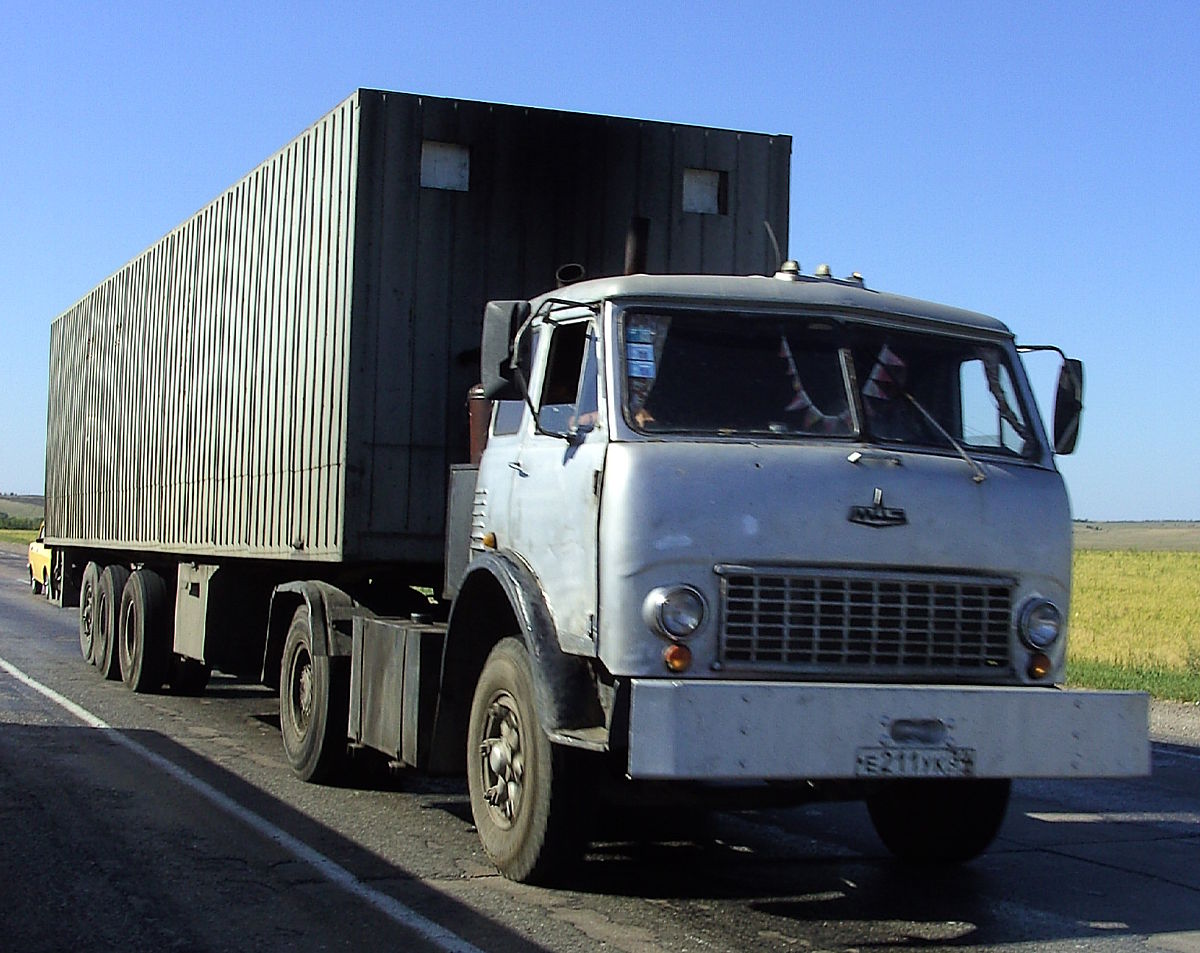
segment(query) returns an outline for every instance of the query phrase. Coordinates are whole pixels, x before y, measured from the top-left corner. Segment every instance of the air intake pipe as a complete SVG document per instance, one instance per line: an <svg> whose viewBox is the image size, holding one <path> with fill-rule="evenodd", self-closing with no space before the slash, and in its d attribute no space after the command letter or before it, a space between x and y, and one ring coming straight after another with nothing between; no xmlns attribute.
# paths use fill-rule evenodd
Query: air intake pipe
<svg viewBox="0 0 1200 953"><path fill-rule="evenodd" d="M556 272L556 287L561 288L567 285L582 281L586 276L586 270L583 264L577 263L568 263L559 267Z"/></svg>
<svg viewBox="0 0 1200 953"><path fill-rule="evenodd" d="M631 218L626 238L625 253L624 274L629 275L647 273L647 250L650 219L642 216L635 216Z"/></svg>

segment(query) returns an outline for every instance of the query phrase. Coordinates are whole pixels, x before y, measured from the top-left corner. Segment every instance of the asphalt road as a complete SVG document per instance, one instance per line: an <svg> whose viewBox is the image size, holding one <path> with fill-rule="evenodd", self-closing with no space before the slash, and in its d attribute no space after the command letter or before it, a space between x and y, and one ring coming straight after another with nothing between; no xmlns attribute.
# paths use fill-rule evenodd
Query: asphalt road
<svg viewBox="0 0 1200 953"><path fill-rule="evenodd" d="M672 811L650 812L638 837L619 827L593 850L569 889L549 890L508 883L487 866L473 830L463 784L359 765L336 787L296 782L282 758L275 696L262 688L216 676L204 697L133 696L119 683L106 683L80 658L74 610L60 609L27 592L22 554L0 552L0 951L483 950L617 951L978 949L1200 951L1200 747L1179 710L1171 734L1155 744L1153 776L1133 781L1020 783L997 844L973 864L947 871L906 869L892 861L874 837L863 808L856 804L717 814L694 834L676 824L670 839L647 837Z"/></svg>

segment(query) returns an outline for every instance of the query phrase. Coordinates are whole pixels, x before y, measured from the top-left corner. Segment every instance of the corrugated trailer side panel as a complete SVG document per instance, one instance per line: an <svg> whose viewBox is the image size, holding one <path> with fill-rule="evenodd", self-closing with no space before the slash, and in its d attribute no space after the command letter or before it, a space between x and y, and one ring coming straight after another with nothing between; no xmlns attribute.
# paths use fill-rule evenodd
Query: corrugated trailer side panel
<svg viewBox="0 0 1200 953"><path fill-rule="evenodd" d="M477 378L477 352L483 303L490 299L525 298L553 287L557 268L579 262L591 277L623 272L626 234L634 217L649 219L646 270L661 273L769 273L779 264L763 223L769 220L784 250L787 245L790 138L419 96L359 91L362 111L347 472L345 558L441 561L447 467L467 455L465 394ZM470 172L454 187L422 187L422 146L427 142L464 148ZM686 170L709 170L721 184L720 206L705 214L685 207L682 184Z"/></svg>
<svg viewBox="0 0 1200 953"><path fill-rule="evenodd" d="M123 268L56 320L52 328L46 498L48 528L53 542L200 555L242 555L334 559L341 557L346 401L357 152L356 97L351 98L205 208Z"/></svg>

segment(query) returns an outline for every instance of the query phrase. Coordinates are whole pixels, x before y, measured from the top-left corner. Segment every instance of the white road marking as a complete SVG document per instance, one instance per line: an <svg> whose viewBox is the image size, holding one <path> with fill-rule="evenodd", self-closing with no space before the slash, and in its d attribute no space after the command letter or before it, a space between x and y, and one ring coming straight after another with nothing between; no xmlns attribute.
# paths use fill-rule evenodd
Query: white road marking
<svg viewBox="0 0 1200 953"><path fill-rule="evenodd" d="M215 806L278 845L309 866L328 881L362 900L404 928L412 930L437 947L450 953L483 953L477 947L390 896L369 887L342 866L238 803L169 760L143 746L90 712L29 676L0 657L0 667L13 678L42 695L88 726L105 732L106 736L192 790Z"/></svg>
<svg viewBox="0 0 1200 953"><path fill-rule="evenodd" d="M1048 823L1086 824L1091 823L1116 824L1169 824L1200 825L1200 812L1186 811L1164 812L1076 812L1059 811L1055 812L1027 812L1026 816L1032 819Z"/></svg>
<svg viewBox="0 0 1200 953"><path fill-rule="evenodd" d="M1195 760L1200 761L1200 753L1164 748L1157 742L1152 745L1155 756L1170 759L1178 759Z"/></svg>

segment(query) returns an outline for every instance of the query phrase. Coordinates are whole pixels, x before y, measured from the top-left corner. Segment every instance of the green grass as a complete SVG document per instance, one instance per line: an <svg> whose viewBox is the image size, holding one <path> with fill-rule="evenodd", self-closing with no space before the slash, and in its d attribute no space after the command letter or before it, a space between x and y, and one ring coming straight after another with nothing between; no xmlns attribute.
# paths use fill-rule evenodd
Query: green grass
<svg viewBox="0 0 1200 953"><path fill-rule="evenodd" d="M17 543L26 546L37 536L37 529L24 530L0 529L0 542Z"/></svg>
<svg viewBox="0 0 1200 953"><path fill-rule="evenodd" d="M1075 557L1068 665L1068 684L1100 688L1131 688L1149 691L1157 697L1200 702L1200 552L1076 550Z"/></svg>
<svg viewBox="0 0 1200 953"><path fill-rule="evenodd" d="M1200 703L1200 673L1130 667L1071 657L1068 663L1068 683L1069 687L1111 690L1127 690L1146 691L1157 698Z"/></svg>
<svg viewBox="0 0 1200 953"><path fill-rule="evenodd" d="M39 521L44 513L44 501L42 497L0 494L0 513L13 518Z"/></svg>

